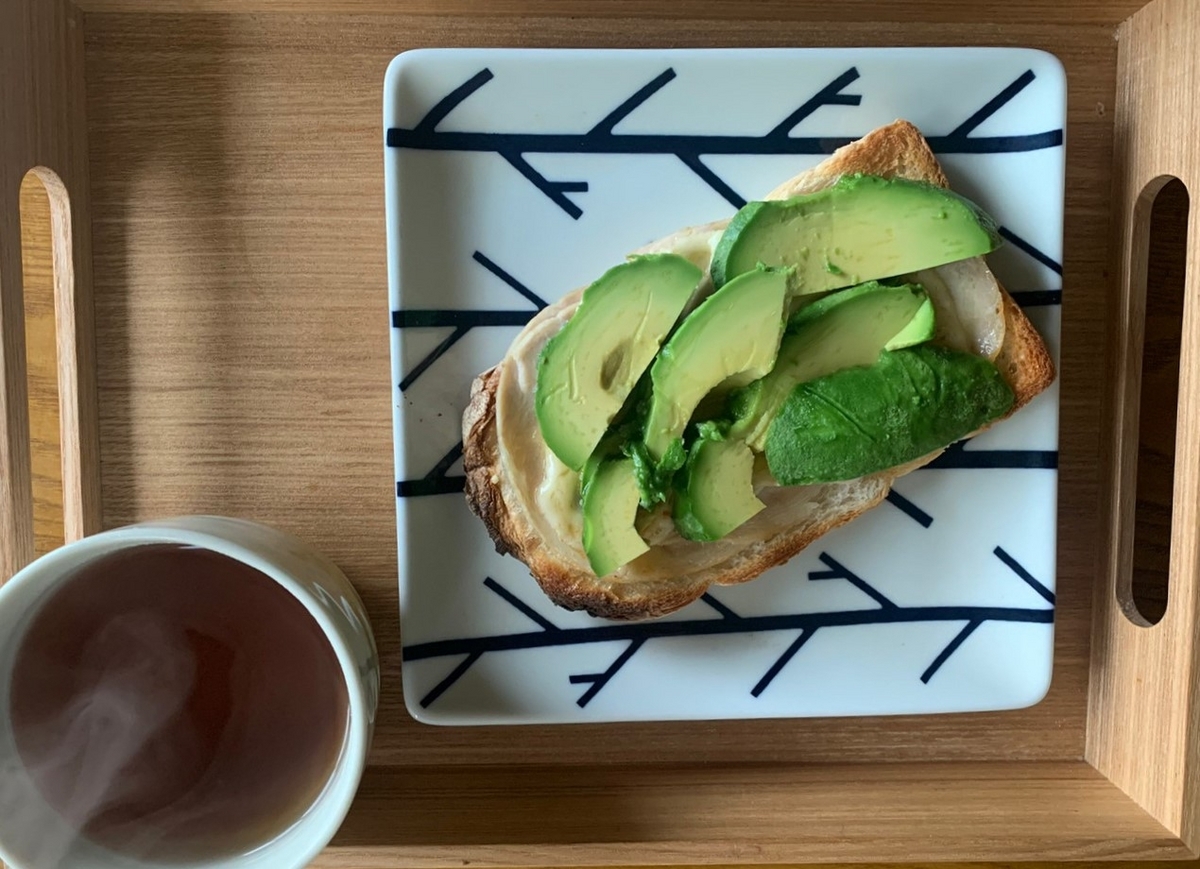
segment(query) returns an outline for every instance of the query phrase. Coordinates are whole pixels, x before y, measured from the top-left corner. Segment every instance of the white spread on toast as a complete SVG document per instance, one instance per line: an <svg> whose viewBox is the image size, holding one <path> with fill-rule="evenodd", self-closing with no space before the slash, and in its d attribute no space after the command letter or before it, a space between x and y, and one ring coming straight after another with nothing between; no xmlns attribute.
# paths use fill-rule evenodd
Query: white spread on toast
<svg viewBox="0 0 1200 869"><path fill-rule="evenodd" d="M998 283L982 258L978 257L919 272L911 278L922 285L934 304L937 341L953 349L976 354L994 361L999 353L1005 339L1005 322L1002 297Z"/></svg>

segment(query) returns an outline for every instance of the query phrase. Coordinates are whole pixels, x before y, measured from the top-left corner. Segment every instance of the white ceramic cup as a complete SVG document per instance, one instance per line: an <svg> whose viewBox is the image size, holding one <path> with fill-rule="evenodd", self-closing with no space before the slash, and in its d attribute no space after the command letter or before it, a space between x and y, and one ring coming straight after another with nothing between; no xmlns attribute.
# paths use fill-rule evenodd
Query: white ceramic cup
<svg viewBox="0 0 1200 869"><path fill-rule="evenodd" d="M373 733L379 688L379 659L365 610L352 585L332 562L293 536L250 522L226 518L199 516L150 522L101 533L67 545L33 562L0 588L0 775L6 777L0 795L0 857L13 869L44 869L45 842L51 837L64 844L50 869L248 869L298 869L312 861L331 839L343 821L359 784ZM179 543L220 553L252 567L279 583L304 605L331 643L344 676L348 699L348 725L340 756L321 794L308 811L278 837L244 856L199 862L151 862L115 853L82 838L44 801L17 758L9 705L13 663L23 634L44 601L81 567L112 552L142 544Z"/></svg>

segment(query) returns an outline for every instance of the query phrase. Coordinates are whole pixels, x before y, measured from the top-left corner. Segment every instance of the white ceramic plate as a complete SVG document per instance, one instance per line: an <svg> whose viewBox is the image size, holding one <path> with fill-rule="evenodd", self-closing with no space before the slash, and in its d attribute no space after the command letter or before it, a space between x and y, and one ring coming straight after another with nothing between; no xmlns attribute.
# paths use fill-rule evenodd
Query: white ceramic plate
<svg viewBox="0 0 1200 869"><path fill-rule="evenodd" d="M929 137L955 187L995 215L1009 242L989 260L1057 354L1059 344L1066 82L1060 63L1045 53L1021 49L636 50L419 50L397 56L387 72L384 99L386 189L405 696L411 714L429 723L475 724L955 712L1023 708L1043 698L1052 670L1058 422L1057 384L1008 421L899 482L890 500L749 585L712 589L705 599L662 621L616 624L554 607L518 560L499 556L462 497L460 421L473 377L499 361L520 327L540 307L589 282L636 247L682 227L723 218L844 143L898 117L910 119Z"/></svg>

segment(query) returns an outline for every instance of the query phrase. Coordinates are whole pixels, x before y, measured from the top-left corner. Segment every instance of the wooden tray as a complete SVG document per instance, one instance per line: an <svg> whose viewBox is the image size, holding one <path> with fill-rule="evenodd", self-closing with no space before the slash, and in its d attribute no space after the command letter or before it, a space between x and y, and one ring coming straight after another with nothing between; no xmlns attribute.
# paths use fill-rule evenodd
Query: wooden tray
<svg viewBox="0 0 1200 869"><path fill-rule="evenodd" d="M374 751L355 809L319 866L465 865L1186 858L1200 851L1197 588L1200 577L1200 307L1185 306L1167 616L1153 628L1128 618L1134 522L1148 210L1161 175L1200 182L1200 3L1179 0L965 0L628 3L545 0L171 0L2 0L0 21L0 575L8 575L34 555L17 195L23 176L36 166L52 197L66 538L167 513L211 512L252 517L298 533L332 556L356 583L372 613L387 677ZM385 65L399 50L422 45L686 46L992 44L1047 48L1064 60L1070 85L1056 668L1048 699L1028 711L964 716L443 730L417 725L405 712L400 686L382 186L381 89ZM1189 299L1200 289L1200 272L1191 271Z"/></svg>

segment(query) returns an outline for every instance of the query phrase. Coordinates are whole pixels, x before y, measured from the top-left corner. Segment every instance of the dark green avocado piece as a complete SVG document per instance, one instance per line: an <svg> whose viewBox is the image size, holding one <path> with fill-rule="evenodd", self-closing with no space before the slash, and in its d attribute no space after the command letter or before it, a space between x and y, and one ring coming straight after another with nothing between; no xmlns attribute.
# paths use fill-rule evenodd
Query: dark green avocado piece
<svg viewBox="0 0 1200 869"><path fill-rule="evenodd" d="M956 442L1008 412L1014 401L1013 392L996 367L985 358L928 344L894 351L884 351L873 365L846 369L795 386L768 430L765 454L772 475L780 485L803 485L848 480L908 463Z"/></svg>

